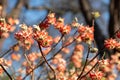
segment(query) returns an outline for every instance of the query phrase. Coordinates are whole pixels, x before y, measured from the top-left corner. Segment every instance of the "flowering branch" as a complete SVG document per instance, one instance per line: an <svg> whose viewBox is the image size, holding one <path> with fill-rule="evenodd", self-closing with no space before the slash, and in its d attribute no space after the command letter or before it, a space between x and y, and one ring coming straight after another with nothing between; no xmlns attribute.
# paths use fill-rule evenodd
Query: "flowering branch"
<svg viewBox="0 0 120 80"><path fill-rule="evenodd" d="M62 49L70 45L75 41L76 41L75 37L70 43L63 46L53 55L54 56L46 60L49 61L55 57ZM23 80L32 72L39 67L45 63L45 61L41 62L42 63L38 62L41 64L39 64L33 69L25 76L24 75ZM74 36L77 32L77 29L74 34ZM61 38L62 40L62 37ZM59 41L60 41L60 40L59 39ZM39 44L39 46L40 46L40 45Z"/></svg>
<svg viewBox="0 0 120 80"><path fill-rule="evenodd" d="M56 56L63 48L68 46L73 43L76 39L73 40L73 41L66 45L64 45L64 46L59 49L61 50L59 50L53 55L54 56L50 58L46 61L49 61L54 58L55 55ZM32 72L39 67L45 63L45 61L42 62L33 69L25 76L24 75L23 80Z"/></svg>
<svg viewBox="0 0 120 80"><path fill-rule="evenodd" d="M88 63L88 64L94 60L103 50L104 52L105 46L103 46L103 48L91 59ZM118 33L120 29L120 27L114 34L112 37L114 37L116 33Z"/></svg>
<svg viewBox="0 0 120 80"><path fill-rule="evenodd" d="M40 43L38 43L40 51L42 56L49 67L53 72L54 74L54 80L56 79L55 71L54 70L48 62L43 53L40 45L39 44Z"/></svg>
<svg viewBox="0 0 120 80"><path fill-rule="evenodd" d="M98 65L98 60L95 65L85 74L82 76L81 75L81 79L87 75L88 75L90 71L92 71L95 67L96 66Z"/></svg>

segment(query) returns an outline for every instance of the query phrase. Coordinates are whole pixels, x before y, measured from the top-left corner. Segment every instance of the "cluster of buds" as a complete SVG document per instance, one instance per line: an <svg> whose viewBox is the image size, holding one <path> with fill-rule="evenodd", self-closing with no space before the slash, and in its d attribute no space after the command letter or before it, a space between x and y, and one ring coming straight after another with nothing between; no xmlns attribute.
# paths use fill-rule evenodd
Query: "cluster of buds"
<svg viewBox="0 0 120 80"><path fill-rule="evenodd" d="M17 61L19 61L21 59L21 55L20 54L12 53L11 55L11 59Z"/></svg>
<svg viewBox="0 0 120 80"><path fill-rule="evenodd" d="M33 68L34 70L34 66L28 66L27 64L26 69L26 74L30 73L32 70Z"/></svg>
<svg viewBox="0 0 120 80"><path fill-rule="evenodd" d="M115 48L119 48L119 43L115 40L117 39L113 39L112 38L105 40L104 44L105 48L106 48L110 50Z"/></svg>
<svg viewBox="0 0 120 80"><path fill-rule="evenodd" d="M107 59L103 60L105 59L103 59L99 61L99 65L109 65L109 60Z"/></svg>
<svg viewBox="0 0 120 80"><path fill-rule="evenodd" d="M116 47L117 41L116 40L111 38L112 39L108 39L104 41L106 42L104 44L107 49L114 49Z"/></svg>
<svg viewBox="0 0 120 80"><path fill-rule="evenodd" d="M8 23L13 26L17 24L19 24L19 20L18 19L14 19L10 17L9 19L8 17Z"/></svg>
<svg viewBox="0 0 120 80"><path fill-rule="evenodd" d="M66 69L66 62L63 58L59 58L58 61L57 68L56 69L60 72L64 72Z"/></svg>
<svg viewBox="0 0 120 80"><path fill-rule="evenodd" d="M21 44L23 46L27 49L28 49L32 46L30 45L33 44L32 34L33 32L31 27L28 27L24 24L23 24L20 26L21 30L15 33L15 37Z"/></svg>
<svg viewBox="0 0 120 80"><path fill-rule="evenodd" d="M73 27L79 27L80 25L78 22L78 18L77 20L76 16L71 25Z"/></svg>
<svg viewBox="0 0 120 80"><path fill-rule="evenodd" d="M0 64L5 68L11 67L12 63L12 61L11 60L7 60L3 58L0 58ZM2 67L0 65L0 75L2 75L4 71Z"/></svg>
<svg viewBox="0 0 120 80"><path fill-rule="evenodd" d="M66 69L66 62L63 58L61 54L58 54L53 58L51 63L55 65L56 65L56 70L59 72L65 73L64 72Z"/></svg>
<svg viewBox="0 0 120 80"><path fill-rule="evenodd" d="M74 52L71 59L75 66L75 67L80 68L81 66L81 65L83 54L82 54L84 49L83 45L76 45L75 48Z"/></svg>
<svg viewBox="0 0 120 80"><path fill-rule="evenodd" d="M93 27L85 26L81 26L78 28L79 36L78 36L81 40L82 41L83 41L89 44L91 44L91 43L94 39L94 27L92 26Z"/></svg>
<svg viewBox="0 0 120 80"><path fill-rule="evenodd" d="M45 19L45 20L42 21L39 25L39 26L41 30L46 29L51 25L52 25L59 30L62 34L66 34L70 33L71 29L70 25L64 25L64 19L62 18L58 18L56 21L55 14L56 13L49 13Z"/></svg>
<svg viewBox="0 0 120 80"><path fill-rule="evenodd" d="M11 66L12 65L12 61L11 60L3 59L5 58L0 58L0 64L2 64L5 68L6 66L6 68Z"/></svg>
<svg viewBox="0 0 120 80"><path fill-rule="evenodd" d="M15 28L11 26L11 25L6 22L4 18L0 18L0 37L8 38L7 37L9 36L9 32L13 32Z"/></svg>
<svg viewBox="0 0 120 80"><path fill-rule="evenodd" d="M47 29L52 23L52 25L55 24L56 20L55 15L55 13L49 13L43 22L40 23L39 26L41 29Z"/></svg>
<svg viewBox="0 0 120 80"><path fill-rule="evenodd" d="M48 47L52 44L53 40L51 36L49 36L46 30L40 30L39 26L37 26L35 25L33 30L32 27L28 27L24 24L23 24L20 26L21 30L15 33L15 37L22 45L23 46L27 49L30 49L31 46L34 42L33 38L37 41L38 41L41 46L44 47Z"/></svg>
<svg viewBox="0 0 120 80"><path fill-rule="evenodd" d="M62 54L58 54L52 59L51 64L54 66L52 66L56 71L56 78L61 80L62 79L66 79L65 73L66 67L66 63L67 65L65 58L64 60Z"/></svg>
<svg viewBox="0 0 120 80"><path fill-rule="evenodd" d="M93 80L101 80L103 76L103 73L101 71L95 72L93 71L89 73L89 77Z"/></svg>
<svg viewBox="0 0 120 80"><path fill-rule="evenodd" d="M119 51L120 51L120 42L119 42L115 39L112 38L105 40L104 45L107 49L112 50L110 49L115 49ZM116 36L119 40L120 38L120 32L119 30L116 34Z"/></svg>
<svg viewBox="0 0 120 80"><path fill-rule="evenodd" d="M43 47L47 47L51 46L53 42L53 38L50 36L49 36L47 31L45 30L40 30L38 26L36 26L34 30L33 37L36 41L38 41L39 44Z"/></svg>
<svg viewBox="0 0 120 80"><path fill-rule="evenodd" d="M108 73L112 71L114 67L109 59L103 59L99 61L99 67L101 71L106 72Z"/></svg>
<svg viewBox="0 0 120 80"><path fill-rule="evenodd" d="M70 33L71 29L70 25L66 25L68 24L64 25L64 19L62 18L58 18L55 24L54 25L55 28L59 30L62 34L66 34Z"/></svg>
<svg viewBox="0 0 120 80"><path fill-rule="evenodd" d="M37 54L33 52L34 53L31 53L27 55L30 62L33 62L38 59L38 55Z"/></svg>

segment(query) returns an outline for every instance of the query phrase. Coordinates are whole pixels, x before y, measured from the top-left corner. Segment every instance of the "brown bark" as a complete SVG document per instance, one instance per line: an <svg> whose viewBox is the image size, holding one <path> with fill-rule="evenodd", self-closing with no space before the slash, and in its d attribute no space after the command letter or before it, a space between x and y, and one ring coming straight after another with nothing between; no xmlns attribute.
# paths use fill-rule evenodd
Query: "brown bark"
<svg viewBox="0 0 120 80"><path fill-rule="evenodd" d="M111 0L109 10L110 14L109 25L109 34L111 38L113 36L115 31L117 31L120 27L120 0Z"/></svg>

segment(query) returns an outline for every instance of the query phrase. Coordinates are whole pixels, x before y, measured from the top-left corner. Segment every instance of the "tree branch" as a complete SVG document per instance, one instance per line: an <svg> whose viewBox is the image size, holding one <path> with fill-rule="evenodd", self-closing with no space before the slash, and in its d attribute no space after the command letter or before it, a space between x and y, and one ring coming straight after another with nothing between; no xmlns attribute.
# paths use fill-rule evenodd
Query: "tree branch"
<svg viewBox="0 0 120 80"><path fill-rule="evenodd" d="M92 25L92 16L90 10L91 12L91 8L87 0L79 0L79 2L80 8L84 17L87 24ZM101 50L102 49L105 38L105 37L101 31L98 24L95 22L93 23L95 23L94 26L95 26L94 29L95 29L94 36L96 42L98 46L98 49ZM102 56L102 54L99 55ZM102 52L101 51L101 53L102 53Z"/></svg>
<svg viewBox="0 0 120 80"><path fill-rule="evenodd" d="M11 80L13 80L11 76L6 70L3 66L4 65L0 64L1 67L10 79Z"/></svg>

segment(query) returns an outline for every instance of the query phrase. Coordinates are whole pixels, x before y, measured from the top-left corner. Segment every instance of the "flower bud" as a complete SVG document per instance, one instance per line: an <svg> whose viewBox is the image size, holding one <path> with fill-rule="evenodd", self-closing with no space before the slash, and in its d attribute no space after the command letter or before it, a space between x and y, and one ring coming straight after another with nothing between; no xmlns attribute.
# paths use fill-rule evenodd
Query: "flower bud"
<svg viewBox="0 0 120 80"><path fill-rule="evenodd" d="M90 48L90 52L93 53L97 53L98 51L98 49L96 48Z"/></svg>

